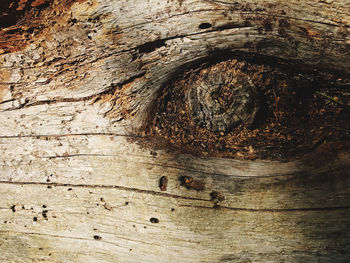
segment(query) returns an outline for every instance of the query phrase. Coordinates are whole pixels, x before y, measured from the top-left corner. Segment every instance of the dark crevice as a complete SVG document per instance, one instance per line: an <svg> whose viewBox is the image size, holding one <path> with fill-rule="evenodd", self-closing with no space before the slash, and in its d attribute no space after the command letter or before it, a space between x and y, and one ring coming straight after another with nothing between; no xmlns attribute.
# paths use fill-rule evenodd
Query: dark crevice
<svg viewBox="0 0 350 263"><path fill-rule="evenodd" d="M94 94L89 96L77 98L64 98L48 100L43 100L30 103L27 101L17 107L8 109L5 111L11 111L29 107L34 106L43 105L47 105L65 102L76 102L89 100L94 98L97 97L96 102L100 96L110 93L114 91L116 87L125 85L133 81L138 78L142 77L147 73L144 71L129 78L120 83L115 84L111 84L111 86L106 90L98 94Z"/></svg>
<svg viewBox="0 0 350 263"><path fill-rule="evenodd" d="M125 187L123 186L94 184L95 185L77 184L54 183L36 182L16 182L4 181L0 181L0 184L21 185L35 185L48 186L48 185L56 187L66 187L87 188L91 188L110 189L114 189L132 192L142 193L146 194L150 194L156 196L160 196L173 198L180 199L189 200L206 201L210 202L212 200L206 199L198 198L183 196L161 192L158 192L150 190L146 190L135 188Z"/></svg>
<svg viewBox="0 0 350 263"><path fill-rule="evenodd" d="M215 30L221 31L223 30L227 30L237 28L246 28L251 26L251 25L249 21L245 21L247 22L244 22L244 24L231 23L229 23L219 26L215 27Z"/></svg>
<svg viewBox="0 0 350 263"><path fill-rule="evenodd" d="M132 76L124 81L120 83L116 84L113 84L113 86L123 86L130 83L139 78L143 77L146 73L146 71L142 71L142 72L133 76Z"/></svg>
<svg viewBox="0 0 350 263"><path fill-rule="evenodd" d="M98 95L92 95L90 96L78 98L65 98L49 100L43 100L30 103L27 102L29 101L24 101L26 102L22 104L17 107L8 109L5 110L7 111L12 111L24 108L33 107L31 106L45 105L45 104L47 105L59 103L64 102L77 102L82 101L89 100L93 98Z"/></svg>
<svg viewBox="0 0 350 263"><path fill-rule="evenodd" d="M41 134L21 135L8 135L0 136L0 139L8 139L15 138L13 139L22 138L35 138L39 139L54 138L66 137L79 136L114 136L133 137L141 137L138 135L130 135L113 133L101 132L97 132L95 133L92 132L88 133L79 133L59 134Z"/></svg>
<svg viewBox="0 0 350 263"><path fill-rule="evenodd" d="M94 157L114 157L119 155L113 154L67 154L65 155L61 155L43 156L39 156L39 158L48 159L57 159L64 158L81 157L87 156L89 157L93 156Z"/></svg>
<svg viewBox="0 0 350 263"><path fill-rule="evenodd" d="M212 27L212 24L210 23L204 22L206 23L202 23L199 25L199 29L207 29Z"/></svg>
<svg viewBox="0 0 350 263"><path fill-rule="evenodd" d="M223 209L235 211L257 212L267 212L271 213L280 212L294 212L313 211L325 211L342 210L346 210L350 209L350 206L344 206L324 207L317 207L297 208L271 208L262 209L244 208L240 208L223 206L215 204L214 206L206 206L186 205L180 205L180 207L186 207L204 209Z"/></svg>
<svg viewBox="0 0 350 263"><path fill-rule="evenodd" d="M0 106L2 104L4 104L15 101L15 99L8 99L10 100L5 100L0 102Z"/></svg>
<svg viewBox="0 0 350 263"><path fill-rule="evenodd" d="M165 39L158 39L160 40L151 41L153 42L148 42L138 47L139 54L140 53L149 53L161 47L166 46Z"/></svg>
<svg viewBox="0 0 350 263"><path fill-rule="evenodd" d="M107 185L94 185L74 184L52 183L28 182L18 182L0 181L0 184L25 185L49 185L57 187L65 187L92 188L115 189L140 193L149 194L156 196L160 196L172 198L189 200L204 201L211 202L211 200L176 195L158 192L149 190L145 190L134 188L130 188L121 186ZM350 209L350 206L316 207L287 208L245 208L235 207L221 206L216 204L213 206L208 206L192 205L180 204L179 207L184 207L204 209L225 209L234 211L253 212L267 212L271 213L280 212L292 212L315 211L325 211L342 210L346 210Z"/></svg>

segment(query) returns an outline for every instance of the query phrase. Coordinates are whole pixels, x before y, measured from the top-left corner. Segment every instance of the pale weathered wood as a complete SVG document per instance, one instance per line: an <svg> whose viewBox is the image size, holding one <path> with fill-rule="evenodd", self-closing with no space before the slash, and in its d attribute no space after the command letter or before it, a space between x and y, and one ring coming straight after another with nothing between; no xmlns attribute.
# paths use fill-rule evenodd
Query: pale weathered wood
<svg viewBox="0 0 350 263"><path fill-rule="evenodd" d="M55 15L50 10L44 17L48 21L40 34L31 35L32 42L17 52L0 54L0 195L0 261L5 262L295 262L345 262L350 259L350 169L349 152L337 152L328 156L310 155L302 159L285 163L261 160L245 161L216 158L201 158L141 147L135 137L144 123L157 92L177 72L199 60L223 51L257 53L291 60L346 74L350 73L349 1L342 0L330 1L200 1L196 0L174 1L91 1L79 1ZM185 175L206 184L203 190L186 189L179 181ZM166 191L160 191L159 179L167 175L168 183ZM219 193L225 200L213 199L213 192Z"/></svg>

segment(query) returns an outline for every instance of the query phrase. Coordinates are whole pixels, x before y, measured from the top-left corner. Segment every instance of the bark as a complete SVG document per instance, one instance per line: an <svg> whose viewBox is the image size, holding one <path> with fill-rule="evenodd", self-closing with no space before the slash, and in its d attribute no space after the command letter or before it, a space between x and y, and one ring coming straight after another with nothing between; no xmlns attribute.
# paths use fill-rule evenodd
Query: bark
<svg viewBox="0 0 350 263"><path fill-rule="evenodd" d="M146 122L153 102L162 86L182 69L219 52L253 53L285 59L322 70L337 72L341 77L350 73L349 1L304 1L201 1L197 0L159 1L105 1L89 0L54 3L42 1L30 1L22 7L27 11L20 14L24 19L1 25L0 68L0 192L0 260L6 262L244 262L343 262L350 258L350 199L349 154L346 150L329 152L321 156L316 153L305 159L283 162L261 160L249 161L219 158L203 158L142 147L135 139ZM8 14L22 11L18 6Z"/></svg>

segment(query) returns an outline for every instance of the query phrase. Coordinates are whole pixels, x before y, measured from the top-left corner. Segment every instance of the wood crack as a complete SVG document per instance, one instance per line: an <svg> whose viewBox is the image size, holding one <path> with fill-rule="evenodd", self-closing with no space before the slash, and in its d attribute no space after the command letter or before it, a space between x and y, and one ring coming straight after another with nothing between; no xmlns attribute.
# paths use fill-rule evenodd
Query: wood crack
<svg viewBox="0 0 350 263"><path fill-rule="evenodd" d="M145 190L136 188L131 188L122 186L110 185L94 184L96 185L77 184L61 183L56 183L34 182L22 182L0 181L0 184L15 185L35 185L61 187L66 187L87 188L94 189L92 188L103 189L113 189L131 192L141 193L145 194L149 194L155 196L159 196L178 199L192 200L201 201L205 201L209 202L212 200L207 199L197 198L177 195L149 190Z"/></svg>
<svg viewBox="0 0 350 263"><path fill-rule="evenodd" d="M178 17L191 14L206 12L210 12L212 11L214 12L219 10L220 11L226 11L228 10L223 8L221 9L202 9L185 12L172 15L166 18L153 20L136 24L128 27L123 28L121 32L119 33L125 33L125 30L127 30L139 27L139 26L146 25L152 23L152 24L157 23L163 22L175 17Z"/></svg>
<svg viewBox="0 0 350 263"><path fill-rule="evenodd" d="M116 87L125 85L135 80L136 79L141 77L145 75L147 73L144 71L131 77L119 83L112 83L109 88L97 94L95 94L88 96L76 98L59 98L50 100L46 100L36 101L31 103L25 102L21 104L18 107L10 108L3 111L11 111L34 106L43 105L47 105L61 103L66 102L70 103L71 102L77 102L91 100L95 98L96 99L105 94L113 91L117 88Z"/></svg>
<svg viewBox="0 0 350 263"><path fill-rule="evenodd" d="M44 156L39 156L39 158L48 159L53 159L58 158L56 159L63 158L79 157L83 156L84 157L114 157L119 156L121 155L113 154L65 154L67 155L62 155Z"/></svg>
<svg viewBox="0 0 350 263"><path fill-rule="evenodd" d="M46 233L28 232L16 231L12 231L0 230L0 233L11 233L25 235L32 235L45 236L55 238L60 238L78 240L91 241L95 241L95 239L93 238L88 238L78 237L59 235L54 235ZM107 243L113 245L120 247L119 245L113 242L108 241L101 239L103 240L99 240L99 242ZM137 242L139 242L137 241L129 240L125 238L117 237L123 239L130 241ZM138 243L143 243L151 245L151 244L145 242L141 242L141 241Z"/></svg>
<svg viewBox="0 0 350 263"><path fill-rule="evenodd" d="M207 172L193 169L189 168L181 167L173 165L168 165L153 163L149 163L143 162L140 164L159 166L159 167L170 168L180 170L186 172L198 173L201 174L215 176L229 176L233 178L246 179L270 178L282 176L287 176L285 177L292 176L301 176L300 170L294 173L290 173L278 175L266 175L256 176L242 176L238 175L221 173ZM303 176L305 175L303 174L302 174Z"/></svg>
<svg viewBox="0 0 350 263"><path fill-rule="evenodd" d="M292 17L284 15L279 15L275 13L273 15L271 14L261 12L264 10L260 10L262 11L253 11L237 12L238 14L243 15L251 15L255 14L255 15L272 17L279 18L285 18L294 20L298 21L314 23L314 24L318 24L330 26L337 26L342 25L344 24L338 23L334 23L318 21L308 19L304 19L295 17ZM205 0L206 2L213 3L221 4L229 6L233 6L235 5L231 3L233 2L228 2L216 0ZM350 27L350 26L345 24L344 26L346 27Z"/></svg>
<svg viewBox="0 0 350 263"><path fill-rule="evenodd" d="M181 204L178 206L182 207L186 207L204 209L223 209L235 211L249 212L276 213L300 212L307 211L315 212L319 211L323 211L344 210L349 210L350 208L350 204L349 206L345 206L323 207L315 207L293 208L275 208L259 209L245 208L231 207L218 205L214 204L214 206L207 206L189 205Z"/></svg>
<svg viewBox="0 0 350 263"><path fill-rule="evenodd" d="M95 185L75 184L55 183L33 182L18 182L0 181L0 184L17 185L40 185L44 186L67 187L86 188L115 189L124 191L141 193L156 196L186 200L201 201L212 203L212 200L199 198L189 197L171 194L153 191L151 190L145 190L134 188L130 188L121 186L111 185ZM345 210L350 210L350 205L342 206L315 207L309 207L287 208L250 208L234 207L218 205L216 203L212 205L214 206L195 205L179 204L180 207L185 207L203 209L222 209L236 211L246 212L250 212L257 213L255 212L268 213L279 213L302 212L308 212L306 211L315 212L322 211Z"/></svg>
<svg viewBox="0 0 350 263"><path fill-rule="evenodd" d="M138 135L127 134L109 133L98 132L96 133L79 133L59 134L34 134L22 135L18 135L0 136L0 139L6 139L29 138L34 138L38 139L53 138L67 137L80 136L108 136L127 137L142 137Z"/></svg>

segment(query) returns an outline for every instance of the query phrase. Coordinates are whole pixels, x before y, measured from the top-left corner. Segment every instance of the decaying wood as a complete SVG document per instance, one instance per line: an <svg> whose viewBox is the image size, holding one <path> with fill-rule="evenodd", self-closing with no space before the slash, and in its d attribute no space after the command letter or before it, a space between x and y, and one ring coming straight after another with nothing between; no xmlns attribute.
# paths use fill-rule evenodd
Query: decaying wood
<svg viewBox="0 0 350 263"><path fill-rule="evenodd" d="M339 151L320 156L316 153L303 159L285 163L259 160L248 161L214 158L201 158L141 147L135 138L145 123L152 103L163 84L181 70L197 61L222 51L255 53L287 59L311 66L338 72L342 75L350 73L349 2L344 0L328 1L210 1L189 0L183 1L106 1L89 0L85 1L64 1L41 11L41 19L33 20L35 31L29 19L1 29L2 43L0 53L0 164L0 261L7 262L269 262L344 262L350 258L350 201L349 152ZM11 42L24 36L28 38L10 49ZM166 191L160 188L160 178L167 177ZM180 181L184 177L190 180L192 188ZM21 34L11 33L16 27L21 27Z"/></svg>

